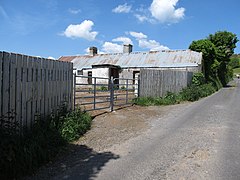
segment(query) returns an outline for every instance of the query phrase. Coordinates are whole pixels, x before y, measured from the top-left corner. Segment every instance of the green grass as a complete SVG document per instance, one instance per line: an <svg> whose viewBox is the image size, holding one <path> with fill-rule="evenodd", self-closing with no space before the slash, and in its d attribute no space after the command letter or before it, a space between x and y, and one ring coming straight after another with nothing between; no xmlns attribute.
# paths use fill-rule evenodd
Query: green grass
<svg viewBox="0 0 240 180"><path fill-rule="evenodd" d="M16 131L19 127L19 125L10 124L9 126L0 126L0 179L17 179L21 177L32 173L41 166L53 159L66 145L69 142L73 141L77 139L86 132L90 128L91 124L91 119L90 115L84 112L79 109L71 112L67 112L65 108L61 109L50 117L46 119L40 119L34 124L32 129L24 131L24 135L20 136ZM6 124L10 122L4 119L0 117L2 123Z"/></svg>
<svg viewBox="0 0 240 180"><path fill-rule="evenodd" d="M176 94L168 92L166 96L162 97L142 97L134 99L134 103L141 106L153 106L166 105L177 104L183 101L195 101L201 98L208 96L212 94L216 91L216 88L211 84L203 84L203 85L196 86L198 85L192 85L182 90L180 93Z"/></svg>
<svg viewBox="0 0 240 180"><path fill-rule="evenodd" d="M69 113L63 119L62 125L61 126L59 130L60 130L61 137L68 142L70 142L76 140L84 134L90 129L92 120L90 115L86 113L83 113L80 109L76 109L76 110Z"/></svg>
<svg viewBox="0 0 240 180"><path fill-rule="evenodd" d="M235 68L234 70L233 68L233 73L236 74L240 74L240 68Z"/></svg>

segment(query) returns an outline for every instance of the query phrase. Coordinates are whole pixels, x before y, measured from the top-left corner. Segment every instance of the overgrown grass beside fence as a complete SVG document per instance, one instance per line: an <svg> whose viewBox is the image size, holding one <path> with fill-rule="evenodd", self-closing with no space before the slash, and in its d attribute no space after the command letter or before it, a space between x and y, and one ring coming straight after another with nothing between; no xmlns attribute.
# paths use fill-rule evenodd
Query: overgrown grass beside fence
<svg viewBox="0 0 240 180"><path fill-rule="evenodd" d="M140 97L135 99L134 102L135 104L143 106L160 105L168 105L177 104L183 101L196 101L200 99L201 98L208 96L212 94L216 91L215 87L211 84L204 84L202 85L198 85L200 86L193 85L183 89L180 93L172 93L168 92L166 96L162 97Z"/></svg>
<svg viewBox="0 0 240 180"><path fill-rule="evenodd" d="M0 179L11 179L18 178L25 175L28 175L35 171L40 166L54 158L62 148L69 142L73 141L77 139L86 132L90 128L91 124L91 118L89 114L83 112L79 109L71 112L67 112L66 108L62 107L57 113L50 116L46 119L36 121L32 128L25 130L23 135L21 136L15 131L17 124L10 124L9 128L0 127L0 139L1 137L0 146Z"/></svg>
<svg viewBox="0 0 240 180"><path fill-rule="evenodd" d="M139 90L140 88L139 96L142 97L150 97L148 96L155 97L161 97L165 96L169 92L177 93L181 91L184 88L191 84L191 80L193 75L193 72L186 71L170 70L147 69L146 69L141 69L140 74L140 79Z"/></svg>
<svg viewBox="0 0 240 180"><path fill-rule="evenodd" d="M201 73L195 73L192 78L192 82L191 83L188 87L184 88L178 93L168 92L165 96L161 97L141 97L134 99L134 103L138 105L146 106L155 105L166 105L175 104L179 103L183 101L194 101L199 100L199 99L210 95L214 93L214 92L218 90L218 87L217 87L211 83L205 84L205 79L203 74Z"/></svg>

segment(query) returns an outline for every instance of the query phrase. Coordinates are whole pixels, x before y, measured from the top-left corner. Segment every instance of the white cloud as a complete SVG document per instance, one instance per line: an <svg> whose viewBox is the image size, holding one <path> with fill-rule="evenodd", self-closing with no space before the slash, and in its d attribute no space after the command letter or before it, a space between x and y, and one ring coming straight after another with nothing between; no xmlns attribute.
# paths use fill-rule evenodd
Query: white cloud
<svg viewBox="0 0 240 180"><path fill-rule="evenodd" d="M160 44L160 43L154 40L140 39L139 42L139 47L143 48L150 49L150 51L166 50L169 50L169 48Z"/></svg>
<svg viewBox="0 0 240 180"><path fill-rule="evenodd" d="M50 56L46 59L50 59L55 60L55 58Z"/></svg>
<svg viewBox="0 0 240 180"><path fill-rule="evenodd" d="M85 49L84 48L84 52L87 54L89 54L90 50L89 51L89 47Z"/></svg>
<svg viewBox="0 0 240 180"><path fill-rule="evenodd" d="M111 41L116 42L123 42L123 44L132 44L133 46L133 43L131 39L127 37L119 37L114 39Z"/></svg>
<svg viewBox="0 0 240 180"><path fill-rule="evenodd" d="M63 34L64 35L67 37L72 38L83 38L88 40L91 41L95 40L96 36L97 36L98 32L94 31L91 31L94 24L91 20L86 20L84 21L80 24L72 25L72 24L67 27Z"/></svg>
<svg viewBox="0 0 240 180"><path fill-rule="evenodd" d="M180 20L184 18L185 14L184 15L185 9L186 8L180 8L176 9L176 6L179 0L153 0L153 1L149 9L153 17L159 21L161 23L176 23L180 21Z"/></svg>
<svg viewBox="0 0 240 180"><path fill-rule="evenodd" d="M112 10L112 12L117 13L129 13L131 10L132 6L131 5L127 5L127 3L125 3L125 4L117 6L117 7Z"/></svg>
<svg viewBox="0 0 240 180"><path fill-rule="evenodd" d="M68 9L69 13L74 14L78 14L82 11L79 9L72 9L70 8Z"/></svg>
<svg viewBox="0 0 240 180"><path fill-rule="evenodd" d="M147 37L147 35L146 35L141 32L136 32L130 31L129 34L138 40L139 39L146 39Z"/></svg>
<svg viewBox="0 0 240 180"><path fill-rule="evenodd" d="M85 49L84 48L85 55L89 55L90 49L89 51L89 47ZM106 53L98 50L98 52L96 53L101 54L106 54Z"/></svg>
<svg viewBox="0 0 240 180"><path fill-rule="evenodd" d="M130 31L129 34L135 38L138 42L139 47L145 49L150 49L150 51L164 50L168 50L169 48L160 44L160 43L154 40L147 40L148 36L142 33L143 32L138 32Z"/></svg>
<svg viewBox="0 0 240 180"><path fill-rule="evenodd" d="M138 14L133 15L141 22L148 21L149 21L149 18L147 16Z"/></svg>
<svg viewBox="0 0 240 180"><path fill-rule="evenodd" d="M119 45L115 43L109 42L105 42L102 47L102 49L104 52L111 53L121 53L123 50L122 45Z"/></svg>

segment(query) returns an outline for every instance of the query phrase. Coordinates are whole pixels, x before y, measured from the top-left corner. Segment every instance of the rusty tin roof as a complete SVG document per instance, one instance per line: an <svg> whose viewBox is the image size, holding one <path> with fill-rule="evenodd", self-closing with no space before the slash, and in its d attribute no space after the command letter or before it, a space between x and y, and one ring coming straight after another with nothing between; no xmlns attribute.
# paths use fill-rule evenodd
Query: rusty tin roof
<svg viewBox="0 0 240 180"><path fill-rule="evenodd" d="M194 51L188 50L164 50L162 51L139 52L125 53L100 54L92 56L87 55L79 56L63 56L58 59L62 61L72 62L75 69L87 69L92 68L92 65L110 64L118 66L122 68L146 68L169 67L174 67L178 68L183 67L195 67L201 64L202 58L202 54Z"/></svg>

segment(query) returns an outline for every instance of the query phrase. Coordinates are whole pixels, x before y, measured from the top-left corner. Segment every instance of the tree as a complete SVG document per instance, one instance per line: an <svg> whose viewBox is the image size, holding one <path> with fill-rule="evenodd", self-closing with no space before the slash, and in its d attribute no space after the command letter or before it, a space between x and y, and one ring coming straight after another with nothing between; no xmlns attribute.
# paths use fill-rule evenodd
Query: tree
<svg viewBox="0 0 240 180"><path fill-rule="evenodd" d="M234 49L236 48L236 44L238 40L236 35L230 32L224 31L219 31L214 34L210 34L207 39L197 40L199 41L193 41L190 46L189 49L199 52L203 52L203 65L204 69L203 69L206 80L209 81L213 82L216 86L218 89L222 83L223 86L226 86L232 75L232 70L230 64L230 58L234 53Z"/></svg>
<svg viewBox="0 0 240 180"><path fill-rule="evenodd" d="M216 48L216 57L219 63L220 63L219 67L218 72L219 77L223 86L226 86L229 80L232 73L227 72L232 70L228 67L228 66L230 59L230 58L234 53L234 49L236 48L236 44L238 41L236 34L230 33L232 32L223 31L219 31L214 34L210 34L208 38L215 46Z"/></svg>
<svg viewBox="0 0 240 180"><path fill-rule="evenodd" d="M227 63L230 59L230 58L234 53L234 49L236 48L236 44L238 41L236 34L230 33L232 32L223 31L219 31L214 34L210 34L208 38L215 46L217 51L217 58L219 62L224 62L225 60Z"/></svg>
<svg viewBox="0 0 240 180"><path fill-rule="evenodd" d="M189 47L189 49L194 50L192 51L202 52L203 58L203 70L205 78L208 82L211 78L212 75L213 77L213 71L211 69L212 66L216 57L216 50L214 45L210 40L206 39L201 39L203 40L193 41Z"/></svg>
<svg viewBox="0 0 240 180"><path fill-rule="evenodd" d="M240 67L240 58L235 57L231 57L230 60L229 64L232 68L236 68Z"/></svg>

